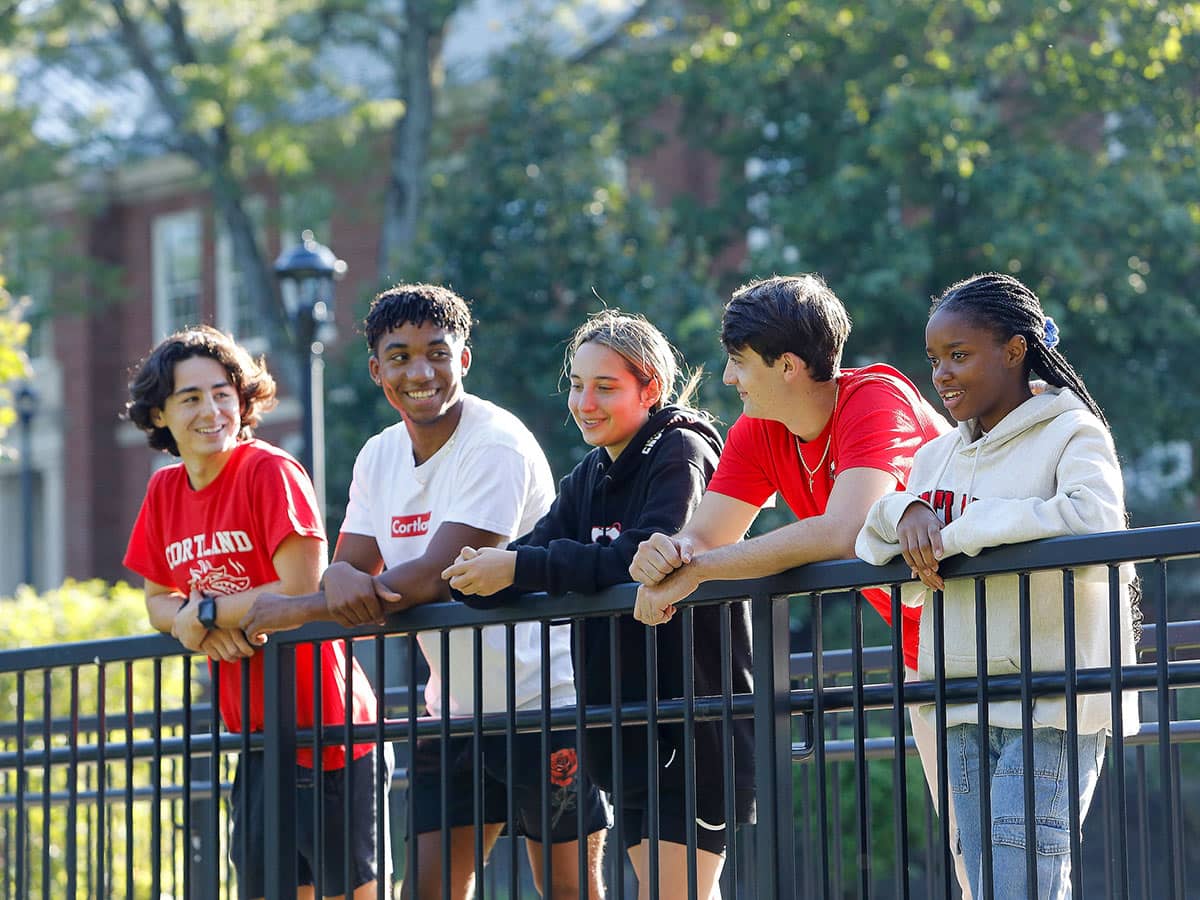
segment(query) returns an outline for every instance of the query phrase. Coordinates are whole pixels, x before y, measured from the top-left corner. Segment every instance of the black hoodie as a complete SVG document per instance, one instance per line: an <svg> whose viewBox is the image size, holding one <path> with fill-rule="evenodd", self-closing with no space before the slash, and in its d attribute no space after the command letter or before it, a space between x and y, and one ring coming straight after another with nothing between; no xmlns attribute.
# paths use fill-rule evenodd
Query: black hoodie
<svg viewBox="0 0 1200 900"><path fill-rule="evenodd" d="M677 406L667 406L652 416L613 462L604 448L595 448L560 482L559 493L550 510L528 534L509 545L516 552L515 581L510 588L487 597L455 596L474 606L490 607L515 602L522 592L592 593L630 581L628 569L639 544L654 532L677 533L693 513L716 466L723 443L708 419ZM695 696L721 695L720 606L696 607L693 617ZM621 696L624 703L646 701L646 626L626 614L618 619ZM582 620L587 704L610 704L610 619ZM656 628L659 698L683 698L682 615ZM730 605L733 692L752 692L749 604L738 602ZM637 805L647 786L646 727L628 727L622 733L623 778L626 797ZM682 724L659 726L660 787L670 790L683 790ZM723 771L720 723L695 722L696 766L703 779ZM613 790L611 731L588 728L587 765L591 777L605 790ZM752 732L749 720L736 720L734 741L737 786L744 789L752 786Z"/></svg>

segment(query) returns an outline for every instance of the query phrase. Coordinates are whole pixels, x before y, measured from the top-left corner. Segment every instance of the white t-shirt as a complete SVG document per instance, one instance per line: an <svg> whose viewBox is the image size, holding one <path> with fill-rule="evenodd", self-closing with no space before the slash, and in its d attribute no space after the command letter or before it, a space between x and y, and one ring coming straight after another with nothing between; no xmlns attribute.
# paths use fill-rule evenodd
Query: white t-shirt
<svg viewBox="0 0 1200 900"><path fill-rule="evenodd" d="M455 522L515 539L529 531L551 506L555 488L549 465L535 438L514 415L491 403L469 394L464 399L462 417L454 433L435 454L419 466L415 465L410 437L403 421L369 438L357 457L342 532L374 537L387 568L419 557L442 522ZM522 622L514 630L516 708L537 708L541 701L541 625ZM474 712L472 629L450 631L450 714L468 715ZM490 626L482 630L484 712L506 711L505 626ZM554 626L550 634L551 706L569 705L575 701L568 626ZM442 692L440 632L421 632L417 638L431 669L426 691L426 705L431 715L439 715Z"/></svg>

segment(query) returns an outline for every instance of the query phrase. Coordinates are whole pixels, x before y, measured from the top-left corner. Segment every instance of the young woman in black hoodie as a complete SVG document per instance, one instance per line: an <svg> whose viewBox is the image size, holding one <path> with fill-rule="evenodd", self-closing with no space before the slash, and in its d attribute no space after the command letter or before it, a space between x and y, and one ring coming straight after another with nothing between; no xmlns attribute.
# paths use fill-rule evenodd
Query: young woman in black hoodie
<svg viewBox="0 0 1200 900"><path fill-rule="evenodd" d="M607 310L592 317L573 334L564 370L570 381L568 407L586 442L595 448L560 482L558 499L530 533L504 548L466 548L444 573L457 597L479 607L515 602L523 592L592 594L629 580L628 568L639 543L655 532L676 533L691 515L716 467L722 443L708 416L685 405L699 378L694 374L672 404L681 367L666 337L644 318ZM658 726L660 896L672 896L687 886L685 791L692 790L696 799L698 897L711 896L723 866L726 836L723 766L735 766L735 823L754 819L751 732L747 720L736 720L733 760L724 759L721 725L714 722L695 722L695 756L700 790L685 784L682 724ZM649 895L649 833L647 735L645 726L624 728L621 743L622 795L616 797L611 733L603 729L588 729L586 762L590 776L613 796L643 897ZM646 627L626 614L618 619L618 648L611 648L609 619L581 620L588 705L610 705L610 660L619 652L622 704L646 701ZM693 613L695 696L721 695L721 606L700 606ZM659 699L684 697L682 616L656 629ZM744 602L729 604L733 683L735 693L752 692L749 609Z"/></svg>

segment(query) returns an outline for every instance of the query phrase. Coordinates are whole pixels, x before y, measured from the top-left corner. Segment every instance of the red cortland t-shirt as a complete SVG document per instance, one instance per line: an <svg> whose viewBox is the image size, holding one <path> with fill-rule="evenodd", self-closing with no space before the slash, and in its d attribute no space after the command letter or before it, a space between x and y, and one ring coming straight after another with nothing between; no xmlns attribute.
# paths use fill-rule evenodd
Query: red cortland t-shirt
<svg viewBox="0 0 1200 900"><path fill-rule="evenodd" d="M819 436L810 442L797 444L795 437L781 422L741 416L731 428L717 469L707 489L759 507L776 492L799 519L823 514L838 473L855 468L871 468L886 472L898 480L896 490L903 490L910 475L913 455L920 446L949 429L949 424L928 405L912 382L892 367L880 364L841 371L837 404L829 423ZM902 636L905 661L910 668L916 668L920 607L903 609ZM891 602L889 593L875 588L863 593L890 626ZM799 459L799 452L814 475L811 487Z"/></svg>
<svg viewBox="0 0 1200 900"><path fill-rule="evenodd" d="M216 596L238 593L279 579L271 559L284 539L293 534L325 540L312 486L302 467L289 454L265 442L253 440L238 447L215 480L200 491L193 490L182 463L166 467L153 474L129 541L124 565L146 578L189 595L192 588ZM344 723L346 664L342 641L321 643L321 706L324 725ZM313 644L296 645L297 728L311 729L314 721ZM240 732L244 722L241 693L241 663L220 663L220 713L229 731ZM353 661L352 722L359 724L375 723L376 697L364 671ZM262 654L250 658L249 731L262 731L264 722ZM323 748L324 769L336 769L345 766L345 748L336 745ZM313 750L299 747L296 760L309 768L313 765ZM353 750L356 759L370 751L371 744L357 744Z"/></svg>

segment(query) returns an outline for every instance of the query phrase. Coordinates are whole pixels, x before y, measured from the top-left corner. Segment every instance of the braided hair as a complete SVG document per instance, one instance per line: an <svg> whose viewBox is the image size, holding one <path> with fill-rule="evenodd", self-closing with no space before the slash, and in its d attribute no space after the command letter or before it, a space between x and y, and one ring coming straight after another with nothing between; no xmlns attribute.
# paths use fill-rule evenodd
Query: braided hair
<svg viewBox="0 0 1200 900"><path fill-rule="evenodd" d="M1031 372L1052 386L1070 388L1108 429L1108 423L1099 406L1087 390L1082 379L1057 349L1058 331L1052 320L1047 319L1038 296L1019 280L1008 275L993 272L977 275L951 285L931 306L930 315L943 310L965 314L991 330L1004 342L1018 333L1026 339L1026 375Z"/></svg>

